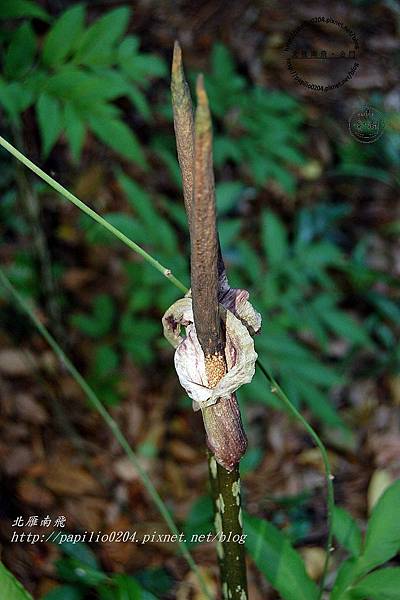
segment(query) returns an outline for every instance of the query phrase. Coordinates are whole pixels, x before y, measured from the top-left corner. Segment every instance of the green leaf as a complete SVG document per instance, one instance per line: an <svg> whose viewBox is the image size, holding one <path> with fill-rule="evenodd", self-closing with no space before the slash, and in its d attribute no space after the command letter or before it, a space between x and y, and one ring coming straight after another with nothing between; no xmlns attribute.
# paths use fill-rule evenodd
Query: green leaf
<svg viewBox="0 0 400 600"><path fill-rule="evenodd" d="M241 476L247 475L256 469L261 462L263 458L263 453L261 449L257 447L253 447L248 450L241 460L240 467Z"/></svg>
<svg viewBox="0 0 400 600"><path fill-rule="evenodd" d="M103 102L114 99L121 94L120 87L112 84L110 86L101 75L89 73L75 67L69 65L64 67L48 78L45 83L45 88L48 93L58 97L64 101L72 101L77 110L83 111L85 108L88 115L94 114L100 116L96 109L100 106L103 111L105 105L109 111L110 107ZM118 109L113 107L115 116L119 114Z"/></svg>
<svg viewBox="0 0 400 600"><path fill-rule="evenodd" d="M57 544L64 554L81 562L93 568L99 568L99 564L97 559L94 553L86 543L80 542L75 543L73 542L65 541L61 544Z"/></svg>
<svg viewBox="0 0 400 600"><path fill-rule="evenodd" d="M14 101L11 85L7 83L2 79L0 77L0 104L5 110L13 123L18 124L19 122L19 115L20 111L16 105Z"/></svg>
<svg viewBox="0 0 400 600"><path fill-rule="evenodd" d="M133 84L129 86L127 93L128 96L134 105L136 109L141 115L147 122L150 118L151 114L148 102L144 94L139 90L137 86Z"/></svg>
<svg viewBox="0 0 400 600"><path fill-rule="evenodd" d="M228 181L226 182L222 182L216 185L216 198L218 213L223 214L229 211L236 206L245 188L242 182L238 181Z"/></svg>
<svg viewBox="0 0 400 600"><path fill-rule="evenodd" d="M172 577L165 569L157 567L153 567L135 573L135 577L143 587L143 600L156 600L160 598L170 591L174 584L174 581Z"/></svg>
<svg viewBox="0 0 400 600"><path fill-rule="evenodd" d="M134 81L139 84L147 84L151 78L164 77L167 72L166 66L163 60L159 56L148 54L137 54L124 61L124 62L121 66L124 72Z"/></svg>
<svg viewBox="0 0 400 600"><path fill-rule="evenodd" d="M339 569L333 589L331 593L330 600L351 600L350 596L346 591L349 587L356 576L357 558L351 557L342 563Z"/></svg>
<svg viewBox="0 0 400 600"><path fill-rule="evenodd" d="M400 495L400 478L388 488L380 498L374 508L368 524L364 548L358 562L357 569L358 574L366 573L377 566L382 564L394 557L400 551L400 521L399 517Z"/></svg>
<svg viewBox="0 0 400 600"><path fill-rule="evenodd" d="M303 400L311 409L316 416L328 425L332 427L337 427L344 428L345 426L340 416L330 402L327 393L323 393L316 387L307 381L298 378L295 382L296 387L300 393ZM320 365L317 362L315 368L318 369Z"/></svg>
<svg viewBox="0 0 400 600"><path fill-rule="evenodd" d="M42 142L42 153L44 157L47 157L57 140L62 130L62 115L59 101L55 98L43 92L39 97L36 107L38 121Z"/></svg>
<svg viewBox="0 0 400 600"><path fill-rule="evenodd" d="M358 583L355 587L351 588L351 597L360 600L399 600L400 584L400 567L389 568L381 569L373 572L368 575Z"/></svg>
<svg viewBox="0 0 400 600"><path fill-rule="evenodd" d="M287 538L280 531L267 521L245 514L244 523L245 533L247 534L246 547L257 566L281 596L283 600L318 600L318 589L316 585L308 576L305 570L304 564L300 556L294 549Z"/></svg>
<svg viewBox="0 0 400 600"><path fill-rule="evenodd" d="M104 294L100 294L94 298L92 315L79 314L73 315L71 320L74 326L90 337L97 338L104 336L110 331L114 320L115 312L115 306L111 296Z"/></svg>
<svg viewBox="0 0 400 600"><path fill-rule="evenodd" d="M46 37L43 47L42 54L42 60L47 66L54 67L61 64L71 51L77 39L81 34L84 27L85 13L85 9L82 5L77 4L62 13L50 30Z"/></svg>
<svg viewBox="0 0 400 600"><path fill-rule="evenodd" d="M113 373L117 369L119 362L118 354L115 351L111 346L103 345L97 347L95 351L93 370L94 374L100 379L104 378Z"/></svg>
<svg viewBox="0 0 400 600"><path fill-rule="evenodd" d="M28 0L10 0L6 1L0 2L0 18L4 19L26 17L37 18L46 21L50 20L46 11L35 2Z"/></svg>
<svg viewBox="0 0 400 600"><path fill-rule="evenodd" d="M81 154L82 148L85 138L86 127L74 107L71 103L67 103L64 108L64 121L65 131L70 147L72 156L74 161L79 161Z"/></svg>
<svg viewBox="0 0 400 600"><path fill-rule="evenodd" d="M139 222L129 214L115 212L103 215L104 219L129 238L137 243L144 243L149 240ZM106 245L116 243L117 241L114 235L108 231L101 225L97 223L93 223L93 219L81 219L80 222L86 230L86 238L89 243L97 243Z"/></svg>
<svg viewBox="0 0 400 600"><path fill-rule="evenodd" d="M14 576L4 565L1 561L0 563L0 585L1 593L3 598L9 600L33 600L32 596L28 593L22 585Z"/></svg>
<svg viewBox="0 0 400 600"><path fill-rule="evenodd" d="M361 532L356 522L348 512L339 507L335 507L333 514L333 533L340 544L354 556L358 556L361 552L362 542Z"/></svg>
<svg viewBox="0 0 400 600"><path fill-rule="evenodd" d="M277 267L287 256L288 250L288 246L286 230L282 222L275 214L270 211L264 211L262 219L262 229L261 234L263 247L271 267Z"/></svg>
<svg viewBox="0 0 400 600"><path fill-rule="evenodd" d="M41 600L83 600L84 596L84 593L82 589L75 586L63 585L64 586L59 586L53 589L44 596Z"/></svg>
<svg viewBox="0 0 400 600"><path fill-rule="evenodd" d="M6 77L12 79L17 79L25 74L32 66L36 50L37 40L32 27L30 23L23 23L15 32L12 37L4 59L4 72Z"/></svg>
<svg viewBox="0 0 400 600"><path fill-rule="evenodd" d="M107 575L101 571L86 564L74 558L67 557L56 561L56 566L59 577L68 583L81 583L88 586L96 586L101 583L106 581L109 579Z"/></svg>
<svg viewBox="0 0 400 600"><path fill-rule="evenodd" d="M112 581L116 586L116 593L115 600L142 600L142 589L135 579L126 575L122 574L117 574L112 577Z"/></svg>
<svg viewBox="0 0 400 600"><path fill-rule="evenodd" d="M133 132L129 129L127 125L118 119L113 119L105 120L94 117L90 117L89 121L91 129L99 138L102 141L124 157L132 160L144 169L146 165L145 157L137 139Z"/></svg>
<svg viewBox="0 0 400 600"><path fill-rule="evenodd" d="M153 208L151 196L136 182L122 172L120 172L117 179L119 184L122 188L129 202L143 222L144 225L148 227L149 233L154 227L156 222L160 218L154 208Z"/></svg>
<svg viewBox="0 0 400 600"><path fill-rule="evenodd" d="M213 528L213 506L210 496L201 496L195 500L191 507L184 526L184 531L186 539L191 540L188 545L191 547L199 544L198 539L192 536L207 535Z"/></svg>
<svg viewBox="0 0 400 600"><path fill-rule="evenodd" d="M127 27L130 15L130 10L126 7L121 7L108 12L89 27L81 37L74 60L75 64L93 65L99 65L110 64L112 57L111 55L114 44L121 38Z"/></svg>
<svg viewBox="0 0 400 600"><path fill-rule="evenodd" d="M223 250L231 246L238 237L242 226L242 219L228 219L222 220L219 224L219 234L220 238L221 246Z"/></svg>
<svg viewBox="0 0 400 600"><path fill-rule="evenodd" d="M321 311L320 317L334 333L349 340L355 344L365 346L371 346L371 341L361 325L353 318L340 310L328 309L330 310Z"/></svg>
<svg viewBox="0 0 400 600"><path fill-rule="evenodd" d="M140 43L138 36L126 35L119 45L117 52L117 59L119 64L122 69L127 60L138 54Z"/></svg>

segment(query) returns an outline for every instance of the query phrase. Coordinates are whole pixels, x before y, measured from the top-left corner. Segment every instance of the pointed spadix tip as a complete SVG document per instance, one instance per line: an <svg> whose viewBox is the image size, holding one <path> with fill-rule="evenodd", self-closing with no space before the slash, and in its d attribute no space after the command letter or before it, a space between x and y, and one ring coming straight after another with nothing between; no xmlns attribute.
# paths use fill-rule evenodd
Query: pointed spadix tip
<svg viewBox="0 0 400 600"><path fill-rule="evenodd" d="M198 104L200 107L204 107L204 108L208 107L208 100L207 95L204 84L204 78L203 74L199 74L197 78L196 85L196 92Z"/></svg>
<svg viewBox="0 0 400 600"><path fill-rule="evenodd" d="M182 72L182 52L181 47L178 41L176 40L175 39L174 46L173 54L172 69L172 76L176 76Z"/></svg>

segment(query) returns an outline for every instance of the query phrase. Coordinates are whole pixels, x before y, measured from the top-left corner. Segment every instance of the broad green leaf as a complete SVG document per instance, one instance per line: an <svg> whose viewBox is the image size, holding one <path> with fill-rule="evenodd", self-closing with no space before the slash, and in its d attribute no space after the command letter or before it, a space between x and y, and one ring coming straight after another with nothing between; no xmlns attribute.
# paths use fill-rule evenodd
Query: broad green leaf
<svg viewBox="0 0 400 600"><path fill-rule="evenodd" d="M126 60L122 66L124 71L131 79L139 84L147 84L150 78L162 77L166 75L167 70L164 62L159 56L148 54L138 54Z"/></svg>
<svg viewBox="0 0 400 600"><path fill-rule="evenodd" d="M132 160L143 168L147 167L143 152L135 135L125 123L118 119L103 120L93 116L89 121L91 129L99 138L102 141L124 157Z"/></svg>
<svg viewBox="0 0 400 600"><path fill-rule="evenodd" d="M110 213L102 215L104 219L129 238L139 244L148 242L148 237L137 219L133 218L131 215L123 213ZM80 222L86 230L86 238L90 243L109 244L116 242L115 236L98 223L95 223L91 220L81 219Z"/></svg>
<svg viewBox="0 0 400 600"><path fill-rule="evenodd" d="M9 117L16 125L19 121L19 111L14 101L12 92L11 85L7 83L2 79L0 77L0 104L5 110L8 114Z"/></svg>
<svg viewBox="0 0 400 600"><path fill-rule="evenodd" d="M227 182L222 182L216 185L216 200L218 212L219 214L223 214L229 211L236 206L244 189L245 189L243 183L239 181L225 181Z"/></svg>
<svg viewBox="0 0 400 600"><path fill-rule="evenodd" d="M43 43L42 58L44 64L53 67L61 64L71 51L77 39L83 31L85 16L85 8L78 3L62 13L50 30L46 37L44 44Z"/></svg>
<svg viewBox="0 0 400 600"><path fill-rule="evenodd" d="M15 111L19 113L25 111L28 107L32 105L34 98L34 94L25 83L21 82L14 81L9 83L7 87L7 92L9 97L13 104Z"/></svg>
<svg viewBox="0 0 400 600"><path fill-rule="evenodd" d="M135 573L135 578L143 587L143 600L156 600L166 595L166 594L174 585L174 581L171 575L163 568L155 567L149 568Z"/></svg>
<svg viewBox="0 0 400 600"><path fill-rule="evenodd" d="M315 415L323 422L330 426L344 428L345 425L340 416L330 402L327 392L323 393L314 385L302 379L298 378L295 382L296 387L305 403L309 406ZM316 363L316 368L319 368L319 363Z"/></svg>
<svg viewBox="0 0 400 600"><path fill-rule="evenodd" d="M231 54L227 47L220 43L215 43L212 50L211 55L211 59L212 69L215 75L222 77L222 74L225 78L229 75L235 74L235 65Z"/></svg>
<svg viewBox="0 0 400 600"><path fill-rule="evenodd" d="M67 103L64 108L64 116L63 114L65 131L70 147L72 156L74 161L79 161L81 154L82 148L85 138L86 129L82 120L72 104L71 103Z"/></svg>
<svg viewBox="0 0 400 600"><path fill-rule="evenodd" d="M242 477L255 470L263 460L263 454L262 450L258 447L253 447L248 450L241 460L240 467L240 471Z"/></svg>
<svg viewBox="0 0 400 600"><path fill-rule="evenodd" d="M193 535L197 535L207 534L213 530L213 508L212 501L210 496L201 496L195 500L191 507L184 526L185 539L190 540L189 545L194 546L199 543L198 538L192 537Z"/></svg>
<svg viewBox="0 0 400 600"><path fill-rule="evenodd" d="M395 323L400 323L400 308L399 303L387 298L383 295L376 292L370 292L367 297L376 307L381 314L386 318L391 320Z"/></svg>
<svg viewBox="0 0 400 600"><path fill-rule="evenodd" d="M1 594L4 599L11 600L33 600L32 596L28 593L22 585L14 576L4 565L1 561L0 563L0 586Z"/></svg>
<svg viewBox="0 0 400 600"><path fill-rule="evenodd" d="M358 561L357 570L359 574L366 573L377 566L386 562L395 556L400 551L400 521L399 517L400 497L400 480L396 480L383 494L375 506L369 521L363 551Z"/></svg>
<svg viewBox="0 0 400 600"><path fill-rule="evenodd" d="M115 600L142 600L142 588L135 579L127 575L122 574L118 574L113 576L112 581L116 585L115 596Z"/></svg>
<svg viewBox="0 0 400 600"><path fill-rule="evenodd" d="M0 4L0 18L4 19L26 17L37 18L46 21L50 20L49 19L47 12L35 2L30 0L3 0Z"/></svg>
<svg viewBox="0 0 400 600"><path fill-rule="evenodd" d="M238 237L242 226L242 222L241 219L228 219L224 220L221 220L219 224L219 234L220 238L221 246L223 250L231 246Z"/></svg>
<svg viewBox="0 0 400 600"><path fill-rule="evenodd" d="M263 247L267 257L269 265L272 267L280 266L283 261L287 258L288 250L288 246L286 230L282 222L275 214L270 211L265 211L262 218L262 227L261 236Z"/></svg>
<svg viewBox="0 0 400 600"><path fill-rule="evenodd" d="M236 162L240 162L242 155L239 146L235 142L235 141L226 136L216 135L214 145L213 152L215 164L218 167L223 165L227 160L231 159Z"/></svg>
<svg viewBox="0 0 400 600"><path fill-rule="evenodd" d="M80 588L71 585L63 585L55 588L46 594L41 600L83 600L84 596L84 591Z"/></svg>
<svg viewBox="0 0 400 600"><path fill-rule="evenodd" d="M339 310L330 309L321 312L321 318L333 332L345 338L358 345L371 346L371 341L361 325L350 316L344 312Z"/></svg>
<svg viewBox="0 0 400 600"><path fill-rule="evenodd" d="M119 45L117 52L117 59L122 69L125 62L130 59L138 53L140 44L140 39L136 36L126 35Z"/></svg>
<svg viewBox="0 0 400 600"><path fill-rule="evenodd" d="M75 543L73 542L66 541L61 544L58 544L58 546L62 551L65 554L70 557L74 558L87 565L93 568L98 568L99 564L97 559L95 555L88 545L82 542Z"/></svg>
<svg viewBox="0 0 400 600"><path fill-rule="evenodd" d="M57 96L64 101L72 101L77 110L81 111L86 108L89 115L94 114L99 115L97 108L104 105L104 101L110 100L114 99L122 94L120 86L115 84L115 80L111 83L102 76L103 71L95 74L87 72L73 66L69 65L64 67L48 78L41 84L45 86L45 91L52 95ZM118 109L114 106L114 115L118 114ZM107 69L106 73L110 73L112 71Z"/></svg>
<svg viewBox="0 0 400 600"><path fill-rule="evenodd" d="M125 7L121 7L108 12L89 27L81 37L74 60L74 64L95 65L101 65L110 64L112 58L111 54L114 44L121 38L127 27L130 14L129 8Z"/></svg>
<svg viewBox="0 0 400 600"><path fill-rule="evenodd" d="M10 79L17 79L25 74L30 68L32 66L36 50L37 40L31 24L26 22L19 27L12 36L10 44L5 54L4 61L4 72L6 77Z"/></svg>
<svg viewBox="0 0 400 600"><path fill-rule="evenodd" d="M336 578L335 583L330 596L330 600L352 600L348 592L346 592L351 585L356 576L357 559L352 557L343 562L337 574Z"/></svg>
<svg viewBox="0 0 400 600"><path fill-rule="evenodd" d="M308 576L305 570L304 564L300 556L294 549L287 538L276 528L266 520L250 516L246 514L244 520L244 528L247 535L246 542L246 548L260 570L270 582L274 589L278 591L283 600L318 600L318 589L316 585Z"/></svg>
<svg viewBox="0 0 400 600"><path fill-rule="evenodd" d="M36 107L38 121L42 142L42 152L44 157L48 156L48 155L56 142L62 130L62 114L59 102L57 99L43 92L39 97Z"/></svg>
<svg viewBox="0 0 400 600"><path fill-rule="evenodd" d="M156 221L160 219L157 213L153 207L151 197L141 186L128 176L121 172L118 176L118 182L124 191L129 202L143 222L149 229L153 228Z"/></svg>
<svg viewBox="0 0 400 600"><path fill-rule="evenodd" d="M327 387L341 383L343 383L343 378L331 367L317 360L314 357L310 360L304 361L300 360L290 365L290 369L294 375L298 376L298 377L317 385Z"/></svg>
<svg viewBox="0 0 400 600"><path fill-rule="evenodd" d="M75 326L88 336L95 338L101 337L109 333L112 326L115 314L115 306L111 296L104 294L100 294L95 297L93 304L93 310L91 315L79 314L73 315L71 320L74 326Z"/></svg>
<svg viewBox="0 0 400 600"><path fill-rule="evenodd" d="M105 573L82 562L74 558L69 557L67 558L63 558L56 561L56 566L59 578L68 583L81 583L88 586L96 586L101 583L107 581L109 578Z"/></svg>
<svg viewBox="0 0 400 600"><path fill-rule="evenodd" d="M339 507L335 507L333 514L333 533L340 544L354 556L358 556L361 552L362 543L361 532L356 522L348 512Z"/></svg>
<svg viewBox="0 0 400 600"><path fill-rule="evenodd" d="M352 598L359 600L398 600L400 595L400 567L389 568L391 567L375 571L364 578L354 587L352 587L350 593Z"/></svg>
<svg viewBox="0 0 400 600"><path fill-rule="evenodd" d="M129 86L127 93L128 96L137 110L145 120L150 120L151 113L148 102L145 95L142 93L136 85L133 84Z"/></svg>
<svg viewBox="0 0 400 600"><path fill-rule="evenodd" d="M118 355L112 347L105 345L101 345L96 348L95 352L93 369L95 374L97 374L99 378L101 378L111 374L117 369L119 362Z"/></svg>

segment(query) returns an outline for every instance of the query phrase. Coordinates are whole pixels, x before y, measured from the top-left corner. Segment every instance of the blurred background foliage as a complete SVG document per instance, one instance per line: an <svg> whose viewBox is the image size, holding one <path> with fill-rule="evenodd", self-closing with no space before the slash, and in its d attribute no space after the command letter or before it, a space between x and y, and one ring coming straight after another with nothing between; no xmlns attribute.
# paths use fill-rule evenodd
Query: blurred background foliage
<svg viewBox="0 0 400 600"><path fill-rule="evenodd" d="M294 84L267 85L247 67L235 48L215 38L200 61L188 49L186 67L191 83L200 69L204 72L214 122L214 152L220 237L232 286L249 288L254 305L263 316L263 330L256 340L257 353L271 368L292 401L348 451L357 448L353 430L357 424L347 402L353 383L371 376L378 382L389 382L398 373L400 364L398 254L394 248L400 220L389 200L397 197L399 186L400 117L382 91L366 91L362 99L386 113L386 133L374 144L360 144L347 133L346 120L322 111L317 98L303 97ZM169 72L172 42L160 51L142 30L134 34L135 11L122 4L115 8L68 3L39 3L17 0L0 5L1 37L0 103L2 134L117 227L152 254L188 285L189 246L173 132L169 90ZM81 369L104 403L115 408L130 397L137 377L171 381L183 411L191 406L176 384L172 370L172 355L161 335L161 315L180 294L145 263L127 251L99 226L67 205L2 151L0 155L0 226L2 261L12 282L43 311L47 324ZM281 407L258 373L252 384L239 391L246 422L254 406ZM14 321L13 309L5 303L0 306L1 321L20 342L32 333L27 323ZM263 459L262 433L250 425L250 447L244 470L254 471ZM294 539L302 538L310 528L300 500L288 512ZM144 457L156 457L160 450L152 439L143 435L138 448ZM185 526L194 529L207 512L194 508ZM62 563L63 579L68 581L68 563ZM107 600L107 580L101 580ZM349 91L348 107L355 103Z"/></svg>

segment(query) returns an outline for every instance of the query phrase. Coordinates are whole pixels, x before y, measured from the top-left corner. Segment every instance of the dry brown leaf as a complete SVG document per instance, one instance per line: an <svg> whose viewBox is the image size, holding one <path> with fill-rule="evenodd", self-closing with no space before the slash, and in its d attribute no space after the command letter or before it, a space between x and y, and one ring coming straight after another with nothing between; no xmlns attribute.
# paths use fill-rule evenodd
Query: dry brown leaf
<svg viewBox="0 0 400 600"><path fill-rule="evenodd" d="M39 508L43 511L49 509L54 505L55 501L53 494L44 488L39 484L29 479L22 479L17 486L17 494L20 500L25 503Z"/></svg>
<svg viewBox="0 0 400 600"><path fill-rule="evenodd" d="M100 487L98 483L91 474L86 471L83 467L71 463L64 459L56 462L50 463L48 471L44 480L46 487L56 494L62 496L78 496L86 494L94 494L99 493Z"/></svg>
<svg viewBox="0 0 400 600"><path fill-rule="evenodd" d="M391 484L393 482L393 478L389 472L383 469L377 470L372 475L368 489L368 510L370 514L376 503L384 492Z"/></svg>
<svg viewBox="0 0 400 600"><path fill-rule="evenodd" d="M25 393L21 393L16 395L15 399L15 403L16 409L17 414L21 419L37 425L42 425L46 423L48 419L48 414L44 407L31 396Z"/></svg>
<svg viewBox="0 0 400 600"><path fill-rule="evenodd" d="M299 550L305 563L306 571L310 578L315 581L319 579L323 573L326 555L325 549L318 547L305 547L300 549Z"/></svg>
<svg viewBox="0 0 400 600"><path fill-rule="evenodd" d="M28 446L16 446L11 448L9 452L7 452L6 456L3 460L4 468L5 473L10 476L15 476L19 475L25 471L32 463L34 459L31 451Z"/></svg>
<svg viewBox="0 0 400 600"><path fill-rule="evenodd" d="M0 373L1 373L7 376L26 376L32 372L32 366L23 351L12 348L7 348L0 351Z"/></svg>
<svg viewBox="0 0 400 600"><path fill-rule="evenodd" d="M199 583L195 574L190 571L179 585L179 587L177 591L176 600L207 600L207 598L199 587ZM199 568L212 597L217 597L217 584L209 569L202 567Z"/></svg>
<svg viewBox="0 0 400 600"><path fill-rule="evenodd" d="M199 458L199 454L196 449L181 441L176 439L172 439L168 445L168 449L170 453L176 460L186 462L196 462Z"/></svg>

